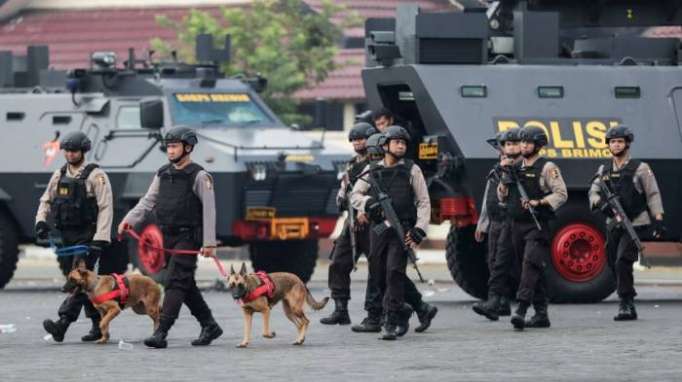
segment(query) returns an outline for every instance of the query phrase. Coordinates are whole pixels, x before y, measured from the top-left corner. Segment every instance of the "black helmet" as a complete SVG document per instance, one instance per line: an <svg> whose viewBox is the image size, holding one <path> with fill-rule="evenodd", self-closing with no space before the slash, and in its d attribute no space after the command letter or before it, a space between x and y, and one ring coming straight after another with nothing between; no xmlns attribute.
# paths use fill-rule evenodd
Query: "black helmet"
<svg viewBox="0 0 682 382"><path fill-rule="evenodd" d="M402 139L406 141L410 141L410 136L407 130L399 125L393 125L388 127L384 133L385 139L384 143L388 143L391 139Z"/></svg>
<svg viewBox="0 0 682 382"><path fill-rule="evenodd" d="M613 127L607 130L606 135L606 143L608 144L611 139L620 138L625 138L626 142L630 143L634 141L634 135L630 129L627 126L621 125L619 126Z"/></svg>
<svg viewBox="0 0 682 382"><path fill-rule="evenodd" d="M369 154L374 155L383 155L384 153L382 146L385 142L385 136L381 133L375 133L370 136L367 140L366 146Z"/></svg>
<svg viewBox="0 0 682 382"><path fill-rule="evenodd" d="M61 139L60 144L60 148L64 150L75 151L81 151L84 153L91 149L91 141L82 131L78 131L68 133Z"/></svg>
<svg viewBox="0 0 682 382"><path fill-rule="evenodd" d="M520 135L520 130L522 129L516 128L512 128L502 132L498 137L498 142L500 142L500 144L504 144L506 142L517 142L521 140Z"/></svg>
<svg viewBox="0 0 682 382"><path fill-rule="evenodd" d="M198 142L197 136L193 129L183 126L173 127L174 128L169 129L164 138L164 143L180 142L184 143L188 145L195 146Z"/></svg>
<svg viewBox="0 0 682 382"><path fill-rule="evenodd" d="M519 136L521 141L526 141L534 143L538 148L544 146L548 145L548 137L544 129L536 126L530 126L520 129Z"/></svg>
<svg viewBox="0 0 682 382"><path fill-rule="evenodd" d="M367 139L373 134L377 132L375 128L371 124L364 122L357 122L349 132L349 136L348 137L349 141L360 139Z"/></svg>

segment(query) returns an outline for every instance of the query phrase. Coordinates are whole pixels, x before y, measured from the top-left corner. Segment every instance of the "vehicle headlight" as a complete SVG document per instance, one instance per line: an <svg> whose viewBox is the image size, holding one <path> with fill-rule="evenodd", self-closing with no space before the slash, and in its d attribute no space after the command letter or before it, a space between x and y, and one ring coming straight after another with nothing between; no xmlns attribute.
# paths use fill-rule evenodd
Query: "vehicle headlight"
<svg viewBox="0 0 682 382"><path fill-rule="evenodd" d="M251 175L254 181L264 181L267 177L267 166L264 164L255 164L250 168Z"/></svg>

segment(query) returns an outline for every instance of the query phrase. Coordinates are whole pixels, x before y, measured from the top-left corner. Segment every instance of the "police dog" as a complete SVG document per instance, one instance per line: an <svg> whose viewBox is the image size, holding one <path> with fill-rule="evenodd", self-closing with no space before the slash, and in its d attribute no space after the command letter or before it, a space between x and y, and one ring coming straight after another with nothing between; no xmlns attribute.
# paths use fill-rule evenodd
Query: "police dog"
<svg viewBox="0 0 682 382"><path fill-rule="evenodd" d="M144 275L127 275L129 293L125 306L121 307L118 300L109 300L98 303L93 302L94 307L99 311L102 317L99 325L102 337L95 343L102 344L107 343L110 337L109 332L109 324L123 309L131 307L135 313L142 315L146 314L153 320L154 330L158 329L161 308L160 303L161 293L160 289L154 280ZM76 292L80 291L85 292L92 301L96 296L100 296L115 289L117 284L115 277L106 275L99 276L94 272L87 269L84 261L80 260L77 265L68 275L68 280L75 288Z"/></svg>
<svg viewBox="0 0 682 382"><path fill-rule="evenodd" d="M306 303L315 310L320 310L324 308L330 297L325 297L321 302L317 302L313 297L303 282L295 274L280 272L267 274L274 285L274 292L271 297L264 295L247 302L243 300L262 283L255 273L247 273L246 266L243 262L239 274L231 267L228 279L228 287L231 291L233 298L242 302L242 311L244 315L244 337L238 347L243 348L247 347L251 339L253 313L260 312L263 316L263 338L275 338L275 333L270 331L269 321L271 308L281 300L286 317L295 324L299 335L293 345L300 345L304 343L306 331L309 325L309 320L304 313L304 304Z"/></svg>

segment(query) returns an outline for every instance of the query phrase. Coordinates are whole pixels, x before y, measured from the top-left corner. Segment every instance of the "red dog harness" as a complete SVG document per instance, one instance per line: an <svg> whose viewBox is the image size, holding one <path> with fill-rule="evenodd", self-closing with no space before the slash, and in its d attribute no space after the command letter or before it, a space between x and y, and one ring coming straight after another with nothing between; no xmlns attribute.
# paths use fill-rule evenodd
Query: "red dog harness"
<svg viewBox="0 0 682 382"><path fill-rule="evenodd" d="M239 300L241 304L248 303L260 297L265 295L269 299L273 297L275 292L275 287L274 283L268 275L264 272L260 271L255 273L255 274L259 279L261 283L257 288L252 291L246 296Z"/></svg>
<svg viewBox="0 0 682 382"><path fill-rule="evenodd" d="M125 276L118 274L110 274L115 278L117 287L119 288L94 297L91 300L93 304L101 304L106 301L119 299L118 300L120 306L125 306L129 294L129 290Z"/></svg>

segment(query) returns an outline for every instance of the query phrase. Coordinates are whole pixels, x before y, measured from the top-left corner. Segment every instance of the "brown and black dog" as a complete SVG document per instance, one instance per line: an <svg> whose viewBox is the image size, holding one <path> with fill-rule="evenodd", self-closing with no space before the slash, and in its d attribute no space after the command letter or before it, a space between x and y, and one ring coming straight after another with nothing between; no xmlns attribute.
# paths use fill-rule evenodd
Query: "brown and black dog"
<svg viewBox="0 0 682 382"><path fill-rule="evenodd" d="M264 284L261 279L256 273L247 273L246 266L243 262L240 272L236 273L232 266L228 280L228 287L231 291L234 299L242 302L241 306L244 316L244 337L238 347L247 347L251 339L252 321L254 312L260 312L263 316L263 338L275 338L275 333L270 331L269 321L271 308L281 300L286 317L295 324L299 335L293 345L300 345L304 343L306 331L310 322L304 311L304 304L306 303L315 310L320 310L324 308L330 297L326 297L320 302L316 301L300 278L290 273L280 272L267 274L272 283L273 289L270 297L266 293L249 301L243 301L255 290Z"/></svg>
<svg viewBox="0 0 682 382"><path fill-rule="evenodd" d="M142 315L146 313L153 321L155 331L159 324L161 290L155 281L147 276L134 274L127 276L129 292L125 306L121 307L118 301L113 299L98 303L92 300L97 296L101 296L116 289L117 282L114 277L106 275L100 276L86 268L85 263L81 261L68 275L68 279L74 286L87 294L94 306L101 313L100 329L103 336L95 343L104 344L109 340L109 324L123 309L131 307L135 313Z"/></svg>

